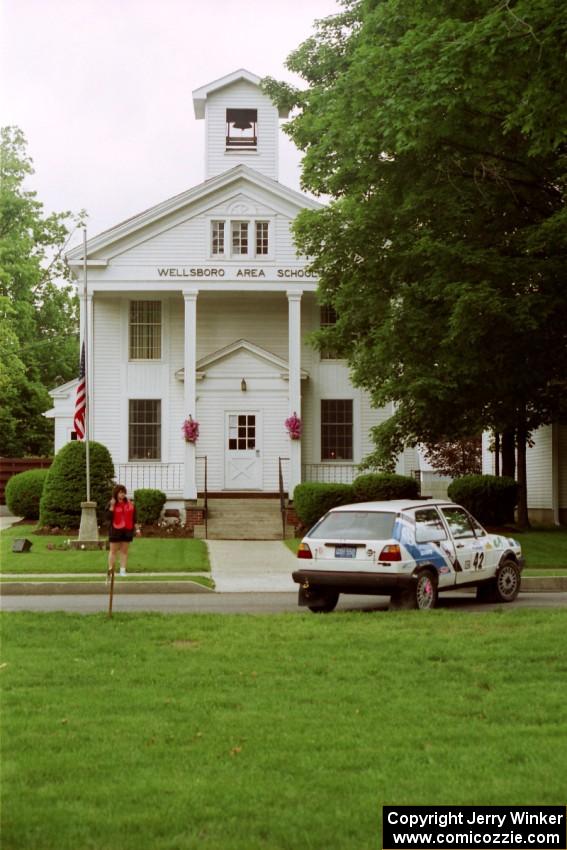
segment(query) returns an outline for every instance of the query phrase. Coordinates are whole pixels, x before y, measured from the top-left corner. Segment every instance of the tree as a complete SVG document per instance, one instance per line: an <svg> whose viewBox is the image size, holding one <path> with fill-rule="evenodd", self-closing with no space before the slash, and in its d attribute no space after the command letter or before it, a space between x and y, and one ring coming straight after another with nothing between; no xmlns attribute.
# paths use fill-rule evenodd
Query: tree
<svg viewBox="0 0 567 850"><path fill-rule="evenodd" d="M518 453L519 520L526 524L525 447L531 430L566 414L567 300L564 279L567 238L565 198L567 103L562 94L566 68L567 7L559 0L477 0L468 4L447 0L346 0L344 13L318 23L316 33L288 58L287 65L308 83L304 91L267 79L263 85L276 101L299 109L286 130L303 152L303 188L334 198L323 211L303 211L295 225L296 243L320 276L320 297L338 312L337 325L318 334L318 344L339 348L348 359L356 383L368 390L377 407L394 401L395 415L373 431L377 449L367 463L387 469L404 445L459 439L488 428L515 434Z"/></svg>
<svg viewBox="0 0 567 850"><path fill-rule="evenodd" d="M6 456L50 453L53 448L52 424L41 415L52 405L47 390L74 377L78 369L78 302L69 283L70 277L62 254L69 236L69 227L81 224L82 218L67 212L46 214L35 192L26 188L26 181L33 173L31 161L27 155L24 134L16 127L5 127L0 130L0 336L2 408L0 415L0 454Z"/></svg>
<svg viewBox="0 0 567 850"><path fill-rule="evenodd" d="M482 441L480 437L467 438L457 440L440 442L425 447L425 457L431 466L441 474L453 477L457 477L480 474L482 470Z"/></svg>

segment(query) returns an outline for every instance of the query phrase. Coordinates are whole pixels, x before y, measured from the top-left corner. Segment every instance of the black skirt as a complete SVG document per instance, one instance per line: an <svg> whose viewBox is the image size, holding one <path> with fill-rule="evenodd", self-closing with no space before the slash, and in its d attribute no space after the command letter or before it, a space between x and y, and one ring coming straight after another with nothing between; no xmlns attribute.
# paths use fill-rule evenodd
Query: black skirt
<svg viewBox="0 0 567 850"><path fill-rule="evenodd" d="M132 542L134 534L134 531L130 529L116 529L111 524L109 531L109 542Z"/></svg>

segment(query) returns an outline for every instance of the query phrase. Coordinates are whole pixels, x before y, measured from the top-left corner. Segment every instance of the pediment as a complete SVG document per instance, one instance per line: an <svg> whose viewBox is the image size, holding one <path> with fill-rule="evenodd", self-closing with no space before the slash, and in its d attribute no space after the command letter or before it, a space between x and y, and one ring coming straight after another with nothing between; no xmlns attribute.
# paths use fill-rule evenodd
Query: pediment
<svg viewBox="0 0 567 850"><path fill-rule="evenodd" d="M284 380L289 380L289 371L288 362L271 352L244 339L240 339L200 359L197 363L196 369L197 379L202 380L208 376L220 377L226 375L244 374L253 375L267 375L272 373L274 377L278 377ZM176 371L175 375L178 380L184 381L184 368ZM301 378L305 379L309 376L305 370L301 370Z"/></svg>
<svg viewBox="0 0 567 850"><path fill-rule="evenodd" d="M88 265L103 266L109 258L125 252L198 216L205 210L221 205L242 202L238 200L242 194L248 204L253 203L270 210L293 218L301 208L319 209L323 206L313 199L287 187L247 166L239 165L143 212L88 240L87 247ZM70 267L80 272L83 262L83 245L78 245L65 255ZM248 196L248 190L259 195L257 201ZM261 197L266 199L266 205L262 202Z"/></svg>

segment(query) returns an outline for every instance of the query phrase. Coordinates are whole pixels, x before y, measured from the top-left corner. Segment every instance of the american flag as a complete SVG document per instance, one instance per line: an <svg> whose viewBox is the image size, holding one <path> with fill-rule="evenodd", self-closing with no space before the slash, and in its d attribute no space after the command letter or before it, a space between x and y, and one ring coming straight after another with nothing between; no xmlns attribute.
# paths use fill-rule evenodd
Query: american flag
<svg viewBox="0 0 567 850"><path fill-rule="evenodd" d="M79 382L77 388L74 417L74 427L77 439L82 440L85 436L86 391L85 364L85 346L83 341L81 352L79 376Z"/></svg>

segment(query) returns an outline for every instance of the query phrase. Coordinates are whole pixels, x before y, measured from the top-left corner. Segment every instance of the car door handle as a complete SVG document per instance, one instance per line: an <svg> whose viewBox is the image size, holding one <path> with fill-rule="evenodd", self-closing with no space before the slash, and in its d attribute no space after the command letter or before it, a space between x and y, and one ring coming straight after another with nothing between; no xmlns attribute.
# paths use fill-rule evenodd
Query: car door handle
<svg viewBox="0 0 567 850"><path fill-rule="evenodd" d="M457 543L456 546L456 548L464 548L464 544L460 543Z"/></svg>

